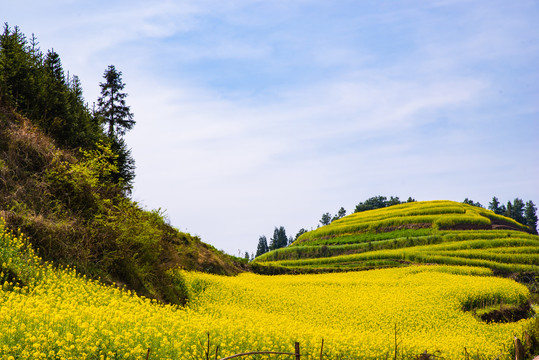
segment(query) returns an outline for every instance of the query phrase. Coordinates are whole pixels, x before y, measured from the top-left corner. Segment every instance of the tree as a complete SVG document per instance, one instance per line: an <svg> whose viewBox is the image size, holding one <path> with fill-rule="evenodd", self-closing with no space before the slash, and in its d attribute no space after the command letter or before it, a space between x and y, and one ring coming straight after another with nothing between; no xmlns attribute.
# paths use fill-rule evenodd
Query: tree
<svg viewBox="0 0 539 360"><path fill-rule="evenodd" d="M296 235L294 240L296 240L303 234L307 232L308 232L305 228L301 228Z"/></svg>
<svg viewBox="0 0 539 360"><path fill-rule="evenodd" d="M413 198L411 197L409 197L406 202L408 203L415 202L417 201Z"/></svg>
<svg viewBox="0 0 539 360"><path fill-rule="evenodd" d="M130 111L130 107L126 105L125 99L127 94L122 92L125 86L121 78L122 73L116 70L115 65L109 65L103 76L106 82L100 83L101 91L101 97L98 98L98 112L104 122L108 124L108 136L111 138L115 136L122 136L136 124L133 119L133 115Z"/></svg>
<svg viewBox="0 0 539 360"><path fill-rule="evenodd" d="M531 200L526 203L525 211L524 209L526 224L532 233L537 234L537 224L538 218L536 212L537 208Z"/></svg>
<svg viewBox="0 0 539 360"><path fill-rule="evenodd" d="M135 176L135 161L131 154L131 150L128 148L126 143L123 138L112 137L111 142L111 149L117 156L116 161L116 165L118 168L118 172L115 176L116 183L121 185L122 189L127 193L131 193L133 183Z"/></svg>
<svg viewBox="0 0 539 360"><path fill-rule="evenodd" d="M512 208L511 211L511 218L522 224L523 224L527 223L524 217L524 210L525 204L523 200L518 198L515 198L513 202Z"/></svg>
<svg viewBox="0 0 539 360"><path fill-rule="evenodd" d="M359 212L376 209L378 208L382 208L387 206L387 198L384 196L376 196L368 199L363 202L360 202L357 206L356 204L355 212Z"/></svg>
<svg viewBox="0 0 539 360"><path fill-rule="evenodd" d="M473 200L466 198L465 198L463 202L464 204L468 204L474 206L483 208L481 207L483 207L481 203L477 202L474 202Z"/></svg>
<svg viewBox="0 0 539 360"><path fill-rule="evenodd" d="M255 257L256 256L257 257L269 251L266 236L263 235L259 237L259 240L256 253Z"/></svg>
<svg viewBox="0 0 539 360"><path fill-rule="evenodd" d="M512 218L513 212L512 208L513 206L511 202L509 200L507 203L506 209L503 215L507 217L508 217Z"/></svg>
<svg viewBox="0 0 539 360"><path fill-rule="evenodd" d="M497 197L495 196L494 196L489 204L489 205L488 209L492 210L495 214L499 214L500 216L502 214L500 206L500 203Z"/></svg>
<svg viewBox="0 0 539 360"><path fill-rule="evenodd" d="M291 235L290 237L289 235L288 240L287 246L291 245L294 241L294 239Z"/></svg>
<svg viewBox="0 0 539 360"><path fill-rule="evenodd" d="M384 196L376 196L368 199L363 202L360 202L356 207L354 212L359 212L376 209L400 204L404 203L398 198L400 197L395 197L391 196L389 200ZM416 200L410 197L409 196L407 202L415 202Z"/></svg>
<svg viewBox="0 0 539 360"><path fill-rule="evenodd" d="M288 239L286 233L286 232L283 226L279 227L279 228L275 227L273 236L270 240L269 250L275 250L281 248L286 247L288 243Z"/></svg>
<svg viewBox="0 0 539 360"><path fill-rule="evenodd" d="M330 213L328 212L324 214L323 214L320 221L319 219L319 221L323 226L328 225L331 223L332 219L332 217Z"/></svg>
<svg viewBox="0 0 539 360"><path fill-rule="evenodd" d="M345 215L346 217L346 210L342 207L341 207L338 212L332 219L331 221L333 222L334 221L343 218Z"/></svg>

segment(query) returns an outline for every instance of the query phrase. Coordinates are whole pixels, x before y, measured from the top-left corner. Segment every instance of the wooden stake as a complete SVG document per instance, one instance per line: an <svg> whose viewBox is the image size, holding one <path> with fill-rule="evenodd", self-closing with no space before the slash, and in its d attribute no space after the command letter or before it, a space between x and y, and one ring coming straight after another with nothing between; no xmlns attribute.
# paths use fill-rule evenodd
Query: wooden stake
<svg viewBox="0 0 539 360"><path fill-rule="evenodd" d="M206 360L209 360L210 348L210 334L208 331L207 336L208 340L207 343Z"/></svg>
<svg viewBox="0 0 539 360"><path fill-rule="evenodd" d="M322 339L322 341L320 353L320 360L323 360L323 353L324 339Z"/></svg>
<svg viewBox="0 0 539 360"><path fill-rule="evenodd" d="M300 346L299 342L295 342L295 356L296 360L300 360Z"/></svg>
<svg viewBox="0 0 539 360"><path fill-rule="evenodd" d="M515 336L514 338L515 352L515 360L524 360L525 358L525 351L523 346L520 340Z"/></svg>
<svg viewBox="0 0 539 360"><path fill-rule="evenodd" d="M398 346L397 341L397 325L395 322L395 330L394 341L395 349L394 360L397 360L397 350Z"/></svg>

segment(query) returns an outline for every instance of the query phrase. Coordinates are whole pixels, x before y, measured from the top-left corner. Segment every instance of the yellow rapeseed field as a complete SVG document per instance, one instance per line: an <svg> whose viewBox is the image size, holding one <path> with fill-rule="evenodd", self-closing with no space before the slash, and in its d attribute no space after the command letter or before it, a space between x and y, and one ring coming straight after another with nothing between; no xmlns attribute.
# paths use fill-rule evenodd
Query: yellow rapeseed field
<svg viewBox="0 0 539 360"><path fill-rule="evenodd" d="M466 350L472 357L478 353L491 359L502 353L501 359L507 359L513 334L520 334L528 320L507 324L486 324L477 320L472 313L461 310L478 304L517 303L529 296L527 288L509 280L491 277L489 269L441 266L422 266L336 274L285 276L264 276L246 273L235 277L226 277L197 273L178 272L185 280L192 299L186 308L160 304L79 276L73 269L55 269L50 265L36 265L36 256L23 246L24 239L9 233L0 225L0 260L3 284L0 293L0 356L8 359L145 359L150 348L150 359L204 359L209 332L211 358L215 358L216 346L219 358L249 350L293 351L294 341L300 342L303 359L319 359L321 343L324 338L324 359L368 359L393 358L396 338L398 356L411 356L427 351L451 359L463 359ZM21 276L30 272L24 266L32 268L33 280Z"/></svg>

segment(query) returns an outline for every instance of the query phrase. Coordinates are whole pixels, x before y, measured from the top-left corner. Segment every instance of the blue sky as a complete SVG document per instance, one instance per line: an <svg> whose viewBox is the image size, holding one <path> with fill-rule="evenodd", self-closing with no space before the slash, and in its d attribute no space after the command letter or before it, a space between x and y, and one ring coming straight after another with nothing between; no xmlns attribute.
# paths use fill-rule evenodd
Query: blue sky
<svg viewBox="0 0 539 360"><path fill-rule="evenodd" d="M274 226L284 226L290 236L302 228L315 228L323 212L336 213L342 205L350 214L357 203L375 195L413 197L419 200L446 199L460 201L467 197L486 205L494 195L504 202L519 197L539 203L539 2L530 0L514 2L492 0L374 1L261 0L199 1L0 1L0 20L38 37L42 49L54 48L61 56L65 70L80 77L89 105L97 99L104 69L112 63L122 72L131 109L138 124L127 136L138 168L133 198L148 208L163 208L174 226L232 254L254 252L260 235L272 236Z"/></svg>

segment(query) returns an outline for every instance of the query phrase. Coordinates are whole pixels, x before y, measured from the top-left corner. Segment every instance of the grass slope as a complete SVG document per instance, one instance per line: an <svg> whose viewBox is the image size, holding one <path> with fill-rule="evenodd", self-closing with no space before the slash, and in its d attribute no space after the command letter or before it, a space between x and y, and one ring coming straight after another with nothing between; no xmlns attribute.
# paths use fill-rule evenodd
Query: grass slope
<svg viewBox="0 0 539 360"><path fill-rule="evenodd" d="M302 235L289 247L272 251L257 258L255 262L260 265L304 271L323 271L356 270L385 267L403 266L415 263L431 263L451 265L463 265L487 267L497 272L508 273L528 271L539 272L539 237L526 232L528 228L509 218L498 215L489 210L465 204L449 201L426 201L401 204L385 208L351 214L328 225Z"/></svg>
<svg viewBox="0 0 539 360"><path fill-rule="evenodd" d="M43 259L63 266L74 266L82 273L92 278L100 277L103 282L118 284L145 296L173 303L184 303L186 294L178 293L168 273L169 269L179 267L186 269L229 275L236 274L244 270L245 264L204 243L197 237L180 232L168 224L160 211L148 211L132 200L110 179L113 172L117 170L109 148L102 144L97 144L94 150L73 150L62 148L30 120L22 116L0 102L0 217L4 218L9 228L18 229L27 235L32 246Z"/></svg>

